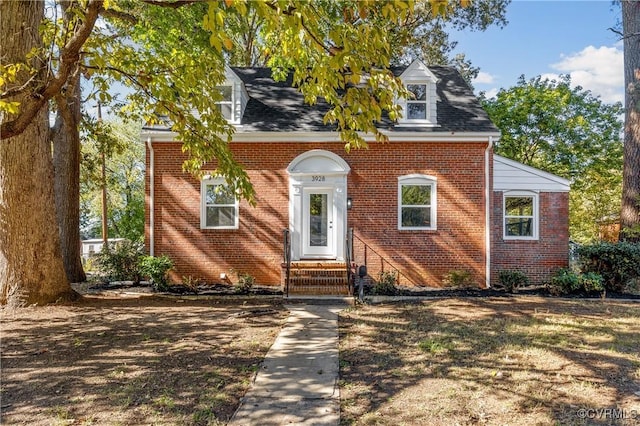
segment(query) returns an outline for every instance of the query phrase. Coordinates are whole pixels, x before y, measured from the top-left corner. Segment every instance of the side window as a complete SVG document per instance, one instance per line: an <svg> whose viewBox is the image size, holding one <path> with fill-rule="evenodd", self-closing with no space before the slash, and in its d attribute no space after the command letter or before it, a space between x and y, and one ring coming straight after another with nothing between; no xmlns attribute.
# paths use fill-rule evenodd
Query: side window
<svg viewBox="0 0 640 426"><path fill-rule="evenodd" d="M516 193L510 192L504 195L503 211L504 223L504 239L538 239L538 195L531 193Z"/></svg>
<svg viewBox="0 0 640 426"><path fill-rule="evenodd" d="M204 179L201 184L201 228L206 229L237 229L239 222L239 203L234 194L230 192L222 179Z"/></svg>
<svg viewBox="0 0 640 426"><path fill-rule="evenodd" d="M436 178L425 175L411 175L400 177L398 181L398 229L403 230L435 230L437 217Z"/></svg>
<svg viewBox="0 0 640 426"><path fill-rule="evenodd" d="M233 93L232 86L218 86L222 96L222 100L218 101L216 103L222 114L225 119L229 121L234 121L233 112Z"/></svg>

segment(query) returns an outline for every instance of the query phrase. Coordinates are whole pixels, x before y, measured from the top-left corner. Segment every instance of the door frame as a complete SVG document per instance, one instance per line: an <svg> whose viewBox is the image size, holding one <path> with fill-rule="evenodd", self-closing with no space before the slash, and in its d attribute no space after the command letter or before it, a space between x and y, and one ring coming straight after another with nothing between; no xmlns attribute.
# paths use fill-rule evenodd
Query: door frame
<svg viewBox="0 0 640 426"><path fill-rule="evenodd" d="M328 151L316 149L299 154L289 165L287 169L289 176L289 229L291 233L291 260L312 259L332 259L343 261L345 257L345 248L343 243L346 239L347 225L347 175L350 171L348 164L338 155ZM308 253L305 246L308 236L304 235L305 231L305 196L314 190L323 191L330 191L333 199L332 207L333 221L333 253Z"/></svg>

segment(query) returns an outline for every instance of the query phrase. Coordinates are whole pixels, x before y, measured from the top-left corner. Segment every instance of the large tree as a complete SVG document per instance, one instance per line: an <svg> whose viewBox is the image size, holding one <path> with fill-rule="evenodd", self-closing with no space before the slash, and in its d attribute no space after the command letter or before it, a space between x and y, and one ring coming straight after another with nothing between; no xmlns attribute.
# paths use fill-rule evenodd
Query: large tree
<svg viewBox="0 0 640 426"><path fill-rule="evenodd" d="M217 87L224 81L225 56L234 46L225 22L232 16L248 16L249 1L202 2L193 0L160 1L156 0L71 0L64 3L72 10L71 19L44 21L44 3L40 1L0 2L2 53L0 68L0 109L3 115L0 131L0 301L6 303L10 293L21 293L27 303L45 303L72 293L64 272L53 195L53 166L48 134L48 105L55 97L66 92L80 67L103 77L103 89L116 77L136 88L126 111L150 121L164 116L182 140L189 157L185 165L186 170L196 172L206 162L215 159L220 173L240 196L252 199L253 193L249 180L229 149L233 128L225 122L215 103L221 96ZM399 0L377 1L255 1L251 6L262 22L263 52L278 79L293 75L292 83L300 89L309 104L323 98L331 107L325 118L340 130L346 149L365 145L360 132L371 132L380 140L387 139L375 126L385 112L393 119L400 113L394 99L407 95L399 80L388 70L393 54L407 40L391 33L413 13L413 2ZM447 2L434 0L426 3L437 15L447 9ZM100 14L111 24L94 28ZM194 16L205 16L201 23L195 24ZM48 36L45 44L41 38L40 29ZM99 95L107 98L107 90L98 90ZM68 105L67 100L60 100L58 107Z"/></svg>
<svg viewBox="0 0 640 426"><path fill-rule="evenodd" d="M500 90L495 98L484 100L484 105L490 117L502 132L502 137L495 147L496 153L569 179L572 185L570 201L570 230L572 238L581 242L587 242L598 238L598 221L616 214L619 207L622 160L621 121L622 106L618 104L608 105L580 87L572 88L569 76L564 76L557 80L550 80L539 77L527 81L522 76L515 87Z"/></svg>
<svg viewBox="0 0 640 426"><path fill-rule="evenodd" d="M640 1L632 0L622 0L622 14L624 54L625 98L625 123L623 184L621 216L621 228L620 239L634 241L640 241Z"/></svg>
<svg viewBox="0 0 640 426"><path fill-rule="evenodd" d="M0 303L45 303L73 295L63 266L53 187L53 171L49 133L48 101L61 91L78 59L78 52L97 17L97 7L93 7L86 16L87 32L80 31L70 38L60 53L60 66L58 74L51 76L47 56L42 55L44 46L40 31L44 13L44 1L5 1L0 3L0 37L2 41L1 70L2 95L0 99L2 111L2 122L0 132Z"/></svg>

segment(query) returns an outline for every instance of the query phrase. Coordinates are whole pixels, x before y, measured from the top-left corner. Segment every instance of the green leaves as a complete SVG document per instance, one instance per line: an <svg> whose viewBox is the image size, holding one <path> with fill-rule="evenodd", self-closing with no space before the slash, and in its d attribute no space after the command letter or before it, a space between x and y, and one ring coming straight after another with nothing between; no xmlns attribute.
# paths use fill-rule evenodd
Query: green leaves
<svg viewBox="0 0 640 426"><path fill-rule="evenodd" d="M572 87L569 76L564 76L557 80L546 80L539 77L526 81L522 76L515 87L500 90L494 99L484 100L484 105L491 118L503 133L495 148L496 153L561 176L571 180L570 208L571 238L584 243L598 237L598 220L617 213L619 208L622 161L621 120L622 108L620 104L606 105L598 98L579 87Z"/></svg>

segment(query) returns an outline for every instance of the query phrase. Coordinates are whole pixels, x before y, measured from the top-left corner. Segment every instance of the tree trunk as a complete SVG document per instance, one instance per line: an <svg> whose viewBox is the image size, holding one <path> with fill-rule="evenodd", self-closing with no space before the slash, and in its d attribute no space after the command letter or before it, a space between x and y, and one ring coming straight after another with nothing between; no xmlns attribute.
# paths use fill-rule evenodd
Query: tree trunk
<svg viewBox="0 0 640 426"><path fill-rule="evenodd" d="M37 114L24 131L16 136L0 140L0 303L44 304L74 295L64 271L54 204L52 156L49 140L48 108L44 107ZM38 29L44 14L44 1L0 1L2 53L1 58L3 65L22 62L32 48L41 48L42 44ZM44 82L46 68L35 58L30 64L40 70L38 77ZM27 90L7 100L21 102L30 94ZM14 86L19 87L29 78L25 73L20 75ZM3 120L12 117L8 114L4 114Z"/></svg>
<svg viewBox="0 0 640 426"><path fill-rule="evenodd" d="M623 180L621 218L621 228L620 239L628 241L640 241L640 1L624 0L622 4L624 49L625 101L625 126Z"/></svg>
<svg viewBox="0 0 640 426"><path fill-rule="evenodd" d="M72 282L80 282L86 279L81 260L79 218L80 218L79 203L80 155L80 145L79 126L81 117L80 74L76 72L70 78L66 92L56 97L56 101L58 109L55 123L52 134L53 144L53 161L55 174L54 189L56 205L57 221L60 233L63 261L68 280Z"/></svg>

